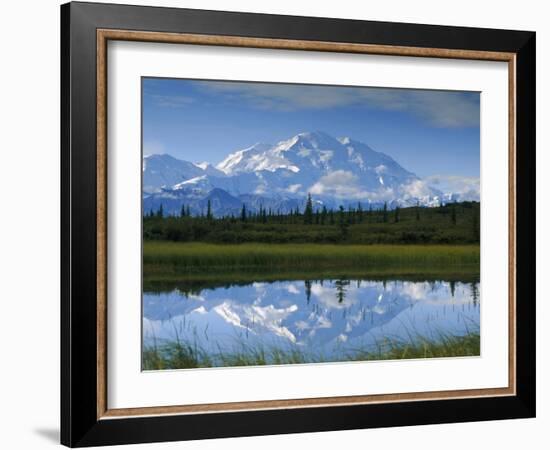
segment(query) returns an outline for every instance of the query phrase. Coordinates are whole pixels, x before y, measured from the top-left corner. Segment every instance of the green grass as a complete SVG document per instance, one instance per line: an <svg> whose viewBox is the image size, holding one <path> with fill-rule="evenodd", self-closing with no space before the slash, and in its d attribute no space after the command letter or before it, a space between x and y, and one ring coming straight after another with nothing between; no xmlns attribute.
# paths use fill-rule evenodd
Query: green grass
<svg viewBox="0 0 550 450"><path fill-rule="evenodd" d="M196 275L220 278L224 274L238 273L242 275L252 271L254 277L259 272L270 272L276 276L280 276L277 272L298 272L301 278L309 272L334 273L341 272L346 275L398 275L430 273L463 273L470 274L479 273L480 254L478 245L342 245L320 244L233 244L181 243L162 241L145 241L143 249L144 279L163 279Z"/></svg>
<svg viewBox="0 0 550 450"><path fill-rule="evenodd" d="M284 349L274 347L242 345L238 350L212 355L194 343L186 342L173 342L165 344L145 347L142 356L143 370L183 369L194 368L271 365L314 363L336 361L343 362L352 361L394 360L428 358L480 356L480 336L477 332L461 336L441 335L437 338L427 338L418 336L407 342L394 341L387 339L379 343L374 350L356 349L349 349L336 359L330 359L323 355L304 351L295 347Z"/></svg>
<svg viewBox="0 0 550 450"><path fill-rule="evenodd" d="M184 291L204 289L226 285L245 284L255 281L335 279L396 279L429 280L441 279L462 281L479 279L480 245L368 245L346 244L264 244L260 243L234 244L193 243L160 241L145 241L143 249L144 289L154 291L177 288ZM242 345L230 352L209 353L194 342L179 341L144 347L143 356L143 370L152 370L228 366L245 366L311 363L333 361L325 355L305 351L295 346L285 348ZM374 349L357 348L344 351L337 361L351 361L450 357L479 355L479 332L462 337L441 335L434 340L419 336L411 337L408 342L385 340Z"/></svg>

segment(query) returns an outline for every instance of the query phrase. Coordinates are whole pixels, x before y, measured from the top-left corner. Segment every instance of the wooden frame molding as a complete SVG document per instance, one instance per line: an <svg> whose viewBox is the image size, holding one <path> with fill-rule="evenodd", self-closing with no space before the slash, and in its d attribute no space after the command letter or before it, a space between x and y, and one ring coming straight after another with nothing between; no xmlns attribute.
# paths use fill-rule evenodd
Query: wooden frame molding
<svg viewBox="0 0 550 450"><path fill-rule="evenodd" d="M97 30L98 43L113 40L196 45L222 46L290 50L297 50L331 52L388 55L418 57L427 57L499 61L511 62L516 54L508 52L501 52L434 48L395 46L368 44L345 43L322 41L312 41L264 38L255 38L235 36L176 33L165 33L141 31L102 29Z"/></svg>
<svg viewBox="0 0 550 450"><path fill-rule="evenodd" d="M536 415L536 178L536 32L526 31L327 18L80 2L60 5L61 69L60 109L61 175L60 352L60 443L73 447L143 443L434 424L529 418ZM509 65L509 187L508 243L509 249L508 383L497 389L462 390L341 397L311 398L159 407L153 403L142 408L112 409L108 405L107 260L108 171L107 70L108 42L117 40L189 45L226 46L248 48L496 61ZM496 299L505 306L505 298Z"/></svg>
<svg viewBox="0 0 550 450"><path fill-rule="evenodd" d="M270 39L198 34L168 33L105 29L97 29L97 235L97 419L105 420L134 416L145 416L228 412L367 404L488 397L511 396L516 394L516 196L516 53L504 52L397 46L279 39ZM509 281L509 386L504 388L463 390L320 398L314 398L173 406L118 409L109 409L107 402L107 246L107 46L108 40L115 40L200 45L226 46L292 50L354 53L405 56L499 61L508 62L509 82Z"/></svg>

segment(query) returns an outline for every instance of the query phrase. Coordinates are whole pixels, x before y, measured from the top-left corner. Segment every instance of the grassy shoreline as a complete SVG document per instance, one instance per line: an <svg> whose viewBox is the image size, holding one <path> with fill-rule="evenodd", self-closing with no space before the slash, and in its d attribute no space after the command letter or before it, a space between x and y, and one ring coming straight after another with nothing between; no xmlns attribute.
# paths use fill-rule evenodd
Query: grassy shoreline
<svg viewBox="0 0 550 450"><path fill-rule="evenodd" d="M428 269L470 273L479 272L480 253L478 245L352 245L314 244L221 244L199 243L178 243L162 241L145 241L143 248L144 276L217 272L241 272L279 269L306 272L310 270L323 271L331 271L342 269L375 273L420 273Z"/></svg>
<svg viewBox="0 0 550 450"><path fill-rule="evenodd" d="M159 291L177 288L185 292L231 285L284 280L348 279L377 279L382 281L395 279L424 281L437 280L479 282L480 254L478 245L383 245L329 244L235 244L189 243L158 241L145 241L143 249L143 286L145 291ZM144 370L179 369L187 368L292 364L337 361L359 361L471 356L479 355L479 333L472 333L465 336L439 336L436 340L418 336L408 342L386 341L375 349L357 348L344 352L337 360L296 347L282 349L260 345L255 347L243 346L230 351L211 355L195 342L171 342L145 346L142 357Z"/></svg>
<svg viewBox="0 0 550 450"><path fill-rule="evenodd" d="M274 365L289 364L299 364L331 362L394 360L428 358L480 356L480 336L478 331L462 336L441 335L437 340L420 337L411 342L393 342L388 340L380 344L376 350L358 349L350 350L337 359L324 357L324 355L305 352L297 348L286 349L263 347L244 347L240 350L212 355L194 343L177 341L157 346L145 346L142 356L142 370L186 369L195 368Z"/></svg>

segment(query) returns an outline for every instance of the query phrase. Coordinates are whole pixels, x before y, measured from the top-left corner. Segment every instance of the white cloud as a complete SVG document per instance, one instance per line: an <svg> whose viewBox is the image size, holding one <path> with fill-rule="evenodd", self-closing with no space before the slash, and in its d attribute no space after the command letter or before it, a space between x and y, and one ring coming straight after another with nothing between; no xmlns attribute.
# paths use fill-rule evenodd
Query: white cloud
<svg viewBox="0 0 550 450"><path fill-rule="evenodd" d="M289 284L287 288L287 291L292 294L300 294L300 292L298 288L293 284Z"/></svg>
<svg viewBox="0 0 550 450"><path fill-rule="evenodd" d="M361 193L358 184L358 177L351 172L342 170L337 170L321 177L309 190L313 195L330 195L338 197L354 197Z"/></svg>
<svg viewBox="0 0 550 450"><path fill-rule="evenodd" d="M323 286L319 284L314 284L311 288L311 292L318 302L321 305L329 310L334 309L339 310L348 308L353 304L357 303L357 299L355 297L355 291L349 291L345 302L341 302L338 297L336 288L333 286ZM320 321L322 316L317 316L313 315L312 317L317 317Z"/></svg>
<svg viewBox="0 0 550 450"><path fill-rule="evenodd" d="M163 144L161 142L157 141L146 141L143 146L143 150L144 156L146 156L156 154L161 154L165 153L165 148Z"/></svg>
<svg viewBox="0 0 550 450"><path fill-rule="evenodd" d="M303 186L300 184L292 184L287 187L286 191L290 193L297 193L300 189Z"/></svg>
<svg viewBox="0 0 550 450"><path fill-rule="evenodd" d="M266 185L264 184L259 184L254 191L254 194L258 195L262 195L266 193Z"/></svg>
<svg viewBox="0 0 550 450"><path fill-rule="evenodd" d="M322 177L310 187L309 192L314 195L329 195L337 198L348 199L368 199L372 201L389 201L395 196L393 189L382 187L374 192L365 190L360 184L359 177L348 171L341 170L337 170Z"/></svg>
<svg viewBox="0 0 550 450"><path fill-rule="evenodd" d="M409 113L437 127L478 127L480 118L478 93L453 91L435 91L404 89L337 87L332 86L254 83L197 81L196 83L200 89L218 96L223 95L226 99L245 102L254 108L285 111L334 108L355 105L363 105L371 108Z"/></svg>
<svg viewBox="0 0 550 450"><path fill-rule="evenodd" d="M459 92L444 92L432 91L428 92L412 91L410 95L413 104L410 106L417 114L431 122L436 126L445 127L479 126L480 120L479 95L476 96L471 94L466 96Z"/></svg>
<svg viewBox="0 0 550 450"><path fill-rule="evenodd" d="M150 94L146 94L153 102L157 107L174 108L180 108L188 106L190 104L194 103L195 99L191 97L178 95L168 95Z"/></svg>
<svg viewBox="0 0 550 450"><path fill-rule="evenodd" d="M402 186L401 191L407 196L414 198L421 198L432 195L434 194L432 190L429 185L429 183L424 180L414 180L407 184Z"/></svg>
<svg viewBox="0 0 550 450"><path fill-rule="evenodd" d="M405 184L399 186L397 190L381 185L377 190L371 191L365 189L358 176L349 171L339 170L323 176L307 190L313 195L328 196L348 200L355 200L368 199L372 202L379 202L390 201L397 197L405 199L419 199L452 193L459 196L460 201L474 200L478 201L480 196L479 178L475 177L446 176L440 175L428 177L424 179L414 179Z"/></svg>
<svg viewBox="0 0 550 450"><path fill-rule="evenodd" d="M448 175L436 175L425 178L425 182L446 193L454 193L460 195L461 199L468 200L479 200L480 196L480 181L479 177L467 177Z"/></svg>

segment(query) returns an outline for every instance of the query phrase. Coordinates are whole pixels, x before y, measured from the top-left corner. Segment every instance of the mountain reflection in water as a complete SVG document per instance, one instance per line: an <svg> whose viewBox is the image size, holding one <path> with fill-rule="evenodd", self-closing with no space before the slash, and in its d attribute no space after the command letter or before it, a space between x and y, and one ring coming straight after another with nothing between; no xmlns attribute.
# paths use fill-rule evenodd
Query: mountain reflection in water
<svg viewBox="0 0 550 450"><path fill-rule="evenodd" d="M275 346L285 349L298 348L303 351L321 354L328 360L338 361L340 356L357 348L374 349L387 338L394 342L409 341L413 335L434 339L442 335L461 336L473 331L478 333L480 325L479 282L435 281L383 281L335 279L327 280L283 281L204 289L187 293L175 288L170 292L145 292L143 296L143 338L145 346L172 341L192 342L211 354L230 352L245 346Z"/></svg>

